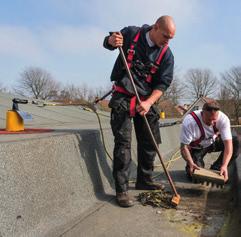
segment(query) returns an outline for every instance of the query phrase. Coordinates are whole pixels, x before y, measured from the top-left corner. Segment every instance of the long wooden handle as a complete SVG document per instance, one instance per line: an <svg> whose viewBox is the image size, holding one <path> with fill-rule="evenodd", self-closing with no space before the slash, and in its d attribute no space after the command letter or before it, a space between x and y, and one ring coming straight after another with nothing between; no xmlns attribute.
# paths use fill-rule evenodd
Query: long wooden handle
<svg viewBox="0 0 241 237"><path fill-rule="evenodd" d="M143 117L146 125L148 129L152 141L159 158L165 173L167 177L171 187L175 195L175 196L179 196L176 190L175 186L169 173L167 169L166 168L161 155L157 144L151 129L148 121L145 115ZM139 95L137 90L131 73L127 63L126 58L123 51L122 47L119 47L120 54L122 58L125 68L132 85L136 98L137 96L137 101L139 105L141 102Z"/></svg>

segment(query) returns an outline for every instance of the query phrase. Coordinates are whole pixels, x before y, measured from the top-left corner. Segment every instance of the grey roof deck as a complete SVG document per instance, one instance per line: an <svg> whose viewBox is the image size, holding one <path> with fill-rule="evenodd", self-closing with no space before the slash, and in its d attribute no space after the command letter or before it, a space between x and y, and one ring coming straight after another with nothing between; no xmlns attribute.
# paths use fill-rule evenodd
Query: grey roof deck
<svg viewBox="0 0 241 237"><path fill-rule="evenodd" d="M215 236L222 231L224 237L226 229L222 226L227 225L230 210L233 206L231 199L237 197L232 182L221 189L191 183L186 179L184 171L185 162L179 156L172 162L169 168L170 173L174 180L181 197L181 202L176 209L167 209L144 206L137 202L134 207L126 209L118 207L115 202L114 184L112 177L112 161L107 157L102 142L96 115L79 107L69 106L52 106L40 107L30 104L18 106L33 115L33 121L24 123L26 128L50 128L55 130L48 133L34 134L0 135L0 236L63 236L67 237L90 236L165 236L169 237L180 236ZM180 125L160 127L163 143L159 147L166 163L178 149ZM113 147L113 138L109 123L109 114L101 112L101 119L106 147L111 155ZM11 107L12 96L0 93L0 127L5 128L5 112ZM155 175L160 174L156 179L166 184L167 191L171 189L160 166L160 162L156 159ZM134 134L132 152L133 158L131 180L134 181L136 173L136 154ZM130 182L130 194L135 196L139 193L134 188L134 183ZM240 165L238 165L238 180L240 183ZM213 157L210 156L205 164L209 165ZM229 172L235 172L235 166Z"/></svg>

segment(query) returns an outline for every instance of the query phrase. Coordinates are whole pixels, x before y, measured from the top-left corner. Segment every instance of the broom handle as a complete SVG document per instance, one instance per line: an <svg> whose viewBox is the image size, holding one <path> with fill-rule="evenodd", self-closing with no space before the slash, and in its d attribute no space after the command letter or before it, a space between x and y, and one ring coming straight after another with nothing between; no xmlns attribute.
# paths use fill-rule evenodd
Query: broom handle
<svg viewBox="0 0 241 237"><path fill-rule="evenodd" d="M157 144L151 129L148 121L145 115L143 117L146 125L148 129L150 135L153 143L154 145L159 158L165 173L167 177L169 182L172 189L175 194L175 196L178 196L178 194L174 184L170 175L164 164L163 160L161 155ZM133 78L127 63L122 47L119 47L119 49L123 62L129 78L131 82L132 86L134 90L135 96L137 97L137 101L139 105L141 102L140 98L135 85Z"/></svg>

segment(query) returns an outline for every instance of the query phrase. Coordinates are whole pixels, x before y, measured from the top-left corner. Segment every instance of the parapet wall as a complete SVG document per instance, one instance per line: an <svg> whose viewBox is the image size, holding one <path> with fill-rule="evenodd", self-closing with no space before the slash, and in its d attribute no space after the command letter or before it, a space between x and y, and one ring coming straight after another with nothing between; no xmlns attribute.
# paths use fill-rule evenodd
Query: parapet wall
<svg viewBox="0 0 241 237"><path fill-rule="evenodd" d="M96 202L111 186L111 165L107 160L101 144L99 133L96 131L90 131L80 131L75 134L56 135L51 137L1 144L0 157L0 185L1 189L0 208L0 232L2 236L21 236L24 232L24 236L44 236L53 227L60 225L84 211Z"/></svg>
<svg viewBox="0 0 241 237"><path fill-rule="evenodd" d="M51 236L52 231L58 232L59 228L68 222L80 217L84 212L98 202L110 199L114 193L114 187L112 177L112 161L107 157L103 147L99 130L95 129L80 130L55 130L55 132L33 137L25 135L24 139L14 139L0 142L0 224L0 236L32 236L36 237ZM178 147L179 126L174 126L161 129L163 143L160 148L161 153L166 157ZM104 132L107 150L112 154L113 146L113 138L110 129L105 129ZM133 159L135 160L136 149L135 148L135 142L133 142ZM134 160L133 167L132 178L135 174L136 162Z"/></svg>

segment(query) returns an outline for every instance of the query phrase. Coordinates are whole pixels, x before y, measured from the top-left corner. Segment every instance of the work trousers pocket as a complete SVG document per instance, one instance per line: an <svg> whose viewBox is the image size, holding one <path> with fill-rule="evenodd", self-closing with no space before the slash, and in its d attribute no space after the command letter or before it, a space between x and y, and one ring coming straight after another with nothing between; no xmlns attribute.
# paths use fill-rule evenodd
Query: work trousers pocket
<svg viewBox="0 0 241 237"><path fill-rule="evenodd" d="M138 114L134 117L134 122L137 140L139 144L147 143L152 143L150 133L146 125L143 117ZM151 108L149 112L146 115L146 117L150 126L152 132L154 137L157 144L160 144L161 142L161 137L158 119L159 121L159 117L156 112L156 111Z"/></svg>
<svg viewBox="0 0 241 237"><path fill-rule="evenodd" d="M129 148L130 147L131 139L132 128L131 119L129 115L129 112L122 108L117 108L119 109L112 109L111 114L111 126L113 134L115 138L115 145L120 144L118 145L124 146Z"/></svg>

